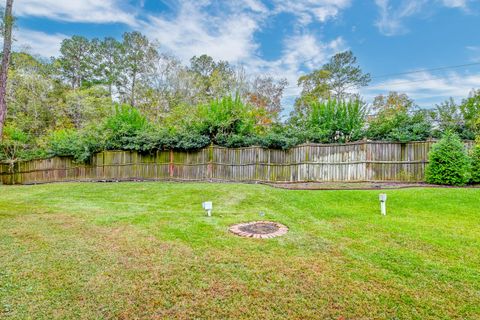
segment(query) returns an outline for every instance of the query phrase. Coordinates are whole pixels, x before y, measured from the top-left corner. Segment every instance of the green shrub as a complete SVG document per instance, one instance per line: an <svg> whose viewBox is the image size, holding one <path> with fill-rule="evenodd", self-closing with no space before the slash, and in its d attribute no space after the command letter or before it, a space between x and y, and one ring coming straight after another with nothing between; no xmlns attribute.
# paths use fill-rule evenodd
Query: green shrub
<svg viewBox="0 0 480 320"><path fill-rule="evenodd" d="M436 105L435 109L430 112L432 119L436 124L435 128L432 131L432 136L436 138L440 138L444 132L449 131L456 133L463 140L475 140L475 133L467 124L464 118L464 114L459 106L451 96L450 98L441 103Z"/></svg>
<svg viewBox="0 0 480 320"><path fill-rule="evenodd" d="M470 130L476 134L480 134L480 89L471 91L468 97L462 101L460 108L464 121L465 119L465 124Z"/></svg>
<svg viewBox="0 0 480 320"><path fill-rule="evenodd" d="M75 162L84 163L88 162L94 153L103 150L104 143L100 133L99 128L91 126L81 131L77 131L72 129L62 129L51 132L47 139L48 156L69 156L73 157Z"/></svg>
<svg viewBox="0 0 480 320"><path fill-rule="evenodd" d="M464 145L457 135L451 132L447 132L440 141L434 144L429 154L429 163L426 169L426 180L428 183L445 185L455 185L459 186L464 185L469 181L470 175L470 162L465 149Z"/></svg>
<svg viewBox="0 0 480 320"><path fill-rule="evenodd" d="M163 130L160 128L151 127L146 130L139 132L135 137L135 144L138 145L138 151L145 152L152 152L156 150L160 150L169 149L173 142L172 142L175 137L167 130Z"/></svg>
<svg viewBox="0 0 480 320"><path fill-rule="evenodd" d="M238 148L252 146L257 144L257 137L253 135L232 134L226 135L228 134L218 134L214 137L214 141L217 145L230 148Z"/></svg>
<svg viewBox="0 0 480 320"><path fill-rule="evenodd" d="M187 128L188 131L195 131L202 136L208 136L212 142L220 145L225 144L229 136L242 136L246 137L254 135L255 123L255 117L250 106L243 103L238 96L234 99L229 96L219 100L215 100L205 105L198 106L196 110L196 121L192 124L192 128ZM237 138L231 138L232 141Z"/></svg>
<svg viewBox="0 0 480 320"><path fill-rule="evenodd" d="M3 139L0 144L1 148L2 157L4 160L8 160L13 161L17 159L22 151L26 149L29 138L28 135L19 129L13 126L5 126Z"/></svg>
<svg viewBox="0 0 480 320"><path fill-rule="evenodd" d="M342 101L332 100L316 102L311 103L303 121L302 120L307 139L312 142L318 142L322 143L333 142L341 143L354 141L362 138L366 112L365 107L363 102L359 100Z"/></svg>
<svg viewBox="0 0 480 320"><path fill-rule="evenodd" d="M31 136L20 129L12 125L8 125L4 127L4 133L2 141L0 143L0 160L14 161L23 160L28 160L38 158L42 158L46 156L46 155L43 149L37 147L35 141Z"/></svg>
<svg viewBox="0 0 480 320"><path fill-rule="evenodd" d="M53 156L74 156L76 153L80 143L80 135L78 131L71 129L62 129L51 132L47 138L47 142L49 149L49 153Z"/></svg>
<svg viewBox="0 0 480 320"><path fill-rule="evenodd" d="M426 113L422 111L418 111L411 114L405 111L401 111L392 116L384 114L381 114L374 118L369 124L366 134L367 138L374 140L399 141L402 142L417 141L421 141L425 140L431 136L431 124Z"/></svg>
<svg viewBox="0 0 480 320"><path fill-rule="evenodd" d="M473 147L471 155L471 183L478 184L480 184L480 144L477 144L477 145Z"/></svg>
<svg viewBox="0 0 480 320"><path fill-rule="evenodd" d="M285 129L281 131L270 131L265 135L257 137L257 144L265 148L286 150L300 143L302 139L297 135L287 129Z"/></svg>
<svg viewBox="0 0 480 320"><path fill-rule="evenodd" d="M151 127L146 130L141 132L136 136L135 143L138 147L137 151L150 152L157 150L167 150L171 149L178 150L194 150L203 148L209 145L211 142L208 136L199 134L198 132L185 130L178 131L174 129L164 128L157 128Z"/></svg>
<svg viewBox="0 0 480 320"><path fill-rule="evenodd" d="M191 150L200 149L208 146L211 142L210 138L206 135L203 135L197 132L184 130L184 131L177 132L173 140L172 138L173 143L170 147L173 149L182 150Z"/></svg>
<svg viewBox="0 0 480 320"><path fill-rule="evenodd" d="M109 150L115 149L124 150L140 150L143 148L139 144L138 136L149 129L149 124L145 116L142 115L137 109L127 105L116 106L116 110L115 114L107 119L103 128L105 136L105 148Z"/></svg>

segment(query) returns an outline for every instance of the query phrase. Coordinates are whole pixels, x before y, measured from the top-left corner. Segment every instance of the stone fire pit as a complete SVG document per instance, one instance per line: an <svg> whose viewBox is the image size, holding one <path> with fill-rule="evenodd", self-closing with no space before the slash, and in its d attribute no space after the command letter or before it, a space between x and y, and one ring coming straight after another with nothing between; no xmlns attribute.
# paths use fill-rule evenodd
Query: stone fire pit
<svg viewBox="0 0 480 320"><path fill-rule="evenodd" d="M277 237L283 235L288 232L288 228L284 225L276 222L266 221L255 221L252 222L236 224L230 227L229 231L241 237L260 238L264 239L269 238Z"/></svg>

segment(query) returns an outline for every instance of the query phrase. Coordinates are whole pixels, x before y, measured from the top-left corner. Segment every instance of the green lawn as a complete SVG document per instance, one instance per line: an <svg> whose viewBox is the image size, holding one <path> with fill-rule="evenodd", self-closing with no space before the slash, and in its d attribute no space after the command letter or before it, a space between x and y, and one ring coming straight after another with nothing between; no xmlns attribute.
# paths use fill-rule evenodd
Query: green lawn
<svg viewBox="0 0 480 320"><path fill-rule="evenodd" d="M480 319L480 189L414 189L388 190L388 213L386 217L379 215L378 191L298 191L277 189L262 185L193 183L79 183L30 186L0 186L0 319L244 319L451 319ZM291 230L283 237L265 240L239 238L227 232L229 224L268 218L286 224ZM200 204L207 199L214 202L213 218L205 217ZM266 217L258 217L262 210Z"/></svg>

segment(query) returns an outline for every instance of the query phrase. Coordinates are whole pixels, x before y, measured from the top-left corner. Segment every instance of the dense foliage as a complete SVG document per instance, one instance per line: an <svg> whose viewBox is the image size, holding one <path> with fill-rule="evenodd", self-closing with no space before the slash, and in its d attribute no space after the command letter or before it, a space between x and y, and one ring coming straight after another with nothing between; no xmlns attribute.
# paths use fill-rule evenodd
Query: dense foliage
<svg viewBox="0 0 480 320"><path fill-rule="evenodd" d="M337 100L328 100L319 102L311 103L308 111L304 118L300 119L300 128L303 128L306 139L311 142L328 143L336 142L341 143L358 140L363 137L363 130L365 122L366 110L364 103L358 100L341 101Z"/></svg>
<svg viewBox="0 0 480 320"><path fill-rule="evenodd" d="M104 148L104 144L102 142L102 137L99 131L95 127L91 126L79 131L68 129L60 129L49 134L46 148L46 153L50 156L72 156L76 162L87 162L93 153L100 151Z"/></svg>
<svg viewBox="0 0 480 320"><path fill-rule="evenodd" d="M470 140L475 139L475 133L478 132L474 122L477 120L480 113L476 113L471 111L471 107L469 105L472 100L471 98L463 101L462 105L459 105L451 98L442 103L438 104L432 114L431 112L433 121L436 125L432 132L433 137L440 137L444 132L449 131L454 132L459 135L460 138Z"/></svg>
<svg viewBox="0 0 480 320"><path fill-rule="evenodd" d="M480 143L476 143L478 144L472 149L471 156L471 183L478 184L480 184Z"/></svg>
<svg viewBox="0 0 480 320"><path fill-rule="evenodd" d="M0 160L16 160L52 156L72 156L79 162L88 161L92 153L107 149L135 150L141 152L153 152L160 149L193 150L213 144L230 147L257 146L284 149L306 142L339 143L368 139L406 142L440 137L447 130L455 132L463 139L474 139L480 128L480 91L474 91L459 104L450 99L430 110L422 110L405 94L393 92L377 96L371 105L367 105L355 91L369 84L370 75L362 71L353 53L349 51L336 54L320 68L300 77L297 85L302 89L288 118L283 110L282 101L287 82L267 75L247 75L244 69L206 55L194 56L186 66L175 58L157 51L157 46L139 32L125 33L120 40L110 38L92 39L76 36L63 40L59 57L47 60L22 52L13 53L9 70L7 99L8 109L3 139L0 143Z"/></svg>
<svg viewBox="0 0 480 320"><path fill-rule="evenodd" d="M445 185L454 185L461 186L469 182L470 176L470 160L466 152L464 145L456 133L447 132L440 141L434 144L429 154L429 163L426 169L426 180L428 183Z"/></svg>
<svg viewBox="0 0 480 320"><path fill-rule="evenodd" d="M425 112L421 111L417 111L412 113L404 112L398 112L391 116L386 116L384 113L380 114L370 122L366 135L370 140L382 140L406 142L411 141L421 141L430 137L432 126Z"/></svg>
<svg viewBox="0 0 480 320"><path fill-rule="evenodd" d="M11 161L15 161L21 159L28 159L45 156L40 148L37 148L31 144L32 138L27 134L13 125L7 125L4 129L2 142L0 144L0 159L4 158L3 159Z"/></svg>

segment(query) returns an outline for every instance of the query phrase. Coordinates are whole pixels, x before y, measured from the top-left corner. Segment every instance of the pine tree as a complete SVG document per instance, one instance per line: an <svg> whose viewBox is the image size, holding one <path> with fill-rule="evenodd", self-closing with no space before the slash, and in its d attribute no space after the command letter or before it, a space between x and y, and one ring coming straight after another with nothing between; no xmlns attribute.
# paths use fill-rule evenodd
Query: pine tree
<svg viewBox="0 0 480 320"><path fill-rule="evenodd" d="M466 152L465 147L459 137L455 134L451 132L447 132L438 143L434 144L429 155L429 163L426 169L426 180L428 183L445 185L454 185L459 186L464 185L470 180L470 161Z"/></svg>

